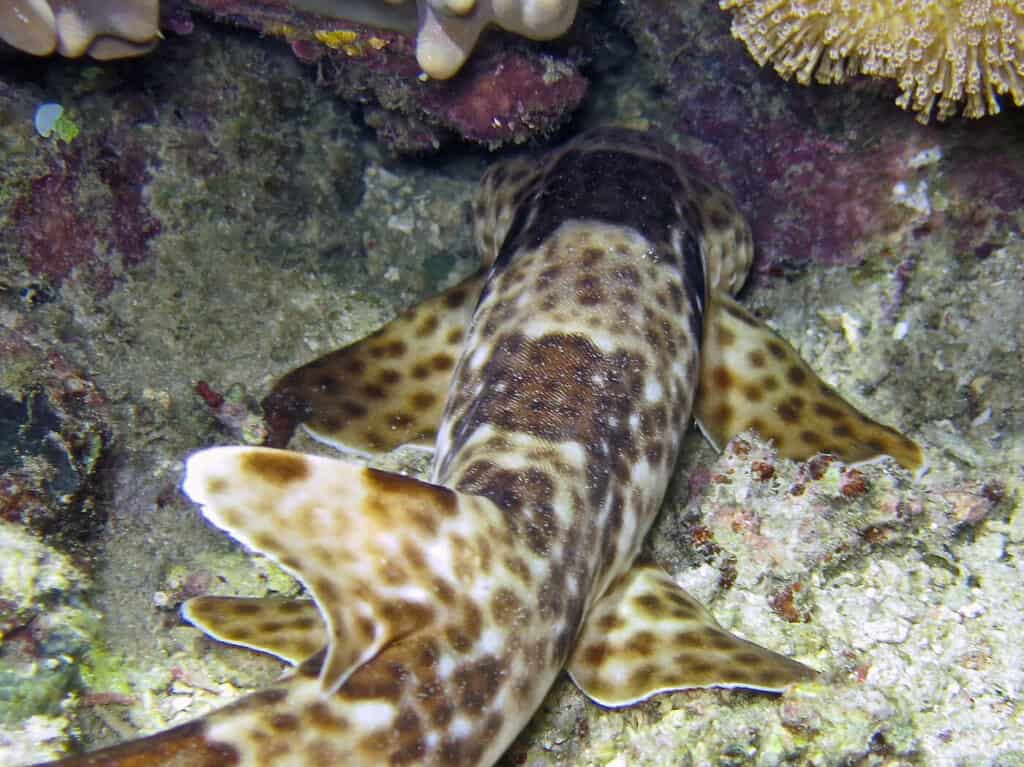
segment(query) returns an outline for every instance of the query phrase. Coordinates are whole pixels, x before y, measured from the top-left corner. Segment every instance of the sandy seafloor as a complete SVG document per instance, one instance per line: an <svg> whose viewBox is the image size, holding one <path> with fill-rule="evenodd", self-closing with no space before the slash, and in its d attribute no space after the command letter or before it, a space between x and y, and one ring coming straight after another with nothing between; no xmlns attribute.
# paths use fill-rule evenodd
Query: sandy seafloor
<svg viewBox="0 0 1024 767"><path fill-rule="evenodd" d="M473 270L467 208L488 153L460 148L429 160L396 160L288 54L268 42L202 27L190 40L168 43L152 58L120 68L59 61L33 71L0 62L3 170L0 192L0 324L4 517L0 532L0 764L13 767L163 729L226 703L280 673L278 662L208 641L176 615L181 600L195 594L297 594L294 581L209 527L176 488L190 450L259 436L258 401L289 368L366 334L401 309ZM935 135L905 184L872 204L898 224L858 245L858 263L809 264L759 277L741 299L800 349L822 377L871 414L919 439L929 455L930 472L918 482L886 461L852 474L839 464L787 462L752 437L717 455L693 433L649 545L654 555L730 629L819 668L823 677L778 697L733 691L690 691L665 695L613 712L588 703L565 677L503 760L506 765L1024 765L1024 514L1022 510L1024 245L1019 207L989 225L991 246L966 250L938 212L955 196L944 155L971 125ZM596 84L587 110L564 135L605 119L671 125L665 99L649 89L628 94ZM83 210L52 225L24 213L34 182L77 161L75 189L56 190ZM70 239L88 221L96 232L95 257L56 277L28 251L43 236ZM46 99L69 107L82 133L63 149L35 134L31 114ZM127 147L144 147L148 161L141 200L114 190L112 165L128 178ZM141 211L160 223L159 233L103 238L119 216ZM219 421L194 389L200 380L229 395L232 411ZM1021 167L1024 121L1012 113L1002 152ZM424 472L428 456L415 450L382 460L386 467ZM917 225L910 269L892 231ZM67 489L54 467L71 444L77 452ZM916 129L911 117L892 107L893 123Z"/></svg>

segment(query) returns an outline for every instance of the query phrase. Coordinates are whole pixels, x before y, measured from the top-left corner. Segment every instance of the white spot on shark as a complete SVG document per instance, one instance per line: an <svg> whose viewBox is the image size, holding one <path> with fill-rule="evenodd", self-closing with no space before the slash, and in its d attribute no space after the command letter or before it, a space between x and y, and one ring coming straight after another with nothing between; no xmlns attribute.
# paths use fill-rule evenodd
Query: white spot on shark
<svg viewBox="0 0 1024 767"><path fill-rule="evenodd" d="M663 388L659 380L651 375L645 382L644 389L644 396L645 400L652 403L661 401L663 394Z"/></svg>
<svg viewBox="0 0 1024 767"><path fill-rule="evenodd" d="M395 708L390 704L377 701L359 701L352 703L346 715L368 731L386 728L392 726L396 713Z"/></svg>

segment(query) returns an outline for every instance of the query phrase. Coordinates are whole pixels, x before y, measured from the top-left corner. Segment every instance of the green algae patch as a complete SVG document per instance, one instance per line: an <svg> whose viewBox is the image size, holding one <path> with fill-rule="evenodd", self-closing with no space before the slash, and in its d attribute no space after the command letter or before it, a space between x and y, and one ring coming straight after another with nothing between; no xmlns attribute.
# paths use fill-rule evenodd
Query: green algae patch
<svg viewBox="0 0 1024 767"><path fill-rule="evenodd" d="M32 716L40 715L51 716L60 716L63 701L69 691L77 686L77 670L66 664L60 664L42 671L30 667L19 670L7 668L5 663L0 663L0 723L7 725L14 725Z"/></svg>
<svg viewBox="0 0 1024 767"><path fill-rule="evenodd" d="M112 653L101 643L97 643L93 647L89 657L82 667L81 675L84 687L91 690L130 696L135 692L126 670L129 666L125 657L118 653Z"/></svg>

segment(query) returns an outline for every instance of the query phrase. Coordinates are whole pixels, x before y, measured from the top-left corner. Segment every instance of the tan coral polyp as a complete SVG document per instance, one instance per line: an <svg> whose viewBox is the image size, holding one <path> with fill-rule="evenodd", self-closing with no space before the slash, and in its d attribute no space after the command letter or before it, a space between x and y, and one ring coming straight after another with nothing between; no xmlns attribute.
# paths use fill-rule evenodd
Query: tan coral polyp
<svg viewBox="0 0 1024 767"><path fill-rule="evenodd" d="M156 39L143 43L135 43L113 37L97 37L88 50L88 55L93 58L102 61L134 57L142 55L153 49L157 43Z"/></svg>
<svg viewBox="0 0 1024 767"><path fill-rule="evenodd" d="M577 9L577 0L420 0L420 22L417 41L417 61L425 73L437 79L446 79L454 76L471 54L483 29L491 24L533 40L549 40L564 34L573 22Z"/></svg>
<svg viewBox="0 0 1024 767"><path fill-rule="evenodd" d="M158 0L6 0L0 3L0 37L14 47L34 55L49 55L56 51L64 56L74 58L87 54L100 60L137 56L149 51L160 38Z"/></svg>
<svg viewBox="0 0 1024 767"><path fill-rule="evenodd" d="M57 40L54 25L54 14L45 0L9 0L0 4L0 38L12 46L34 55L48 55L55 49Z"/></svg>
<svg viewBox="0 0 1024 767"><path fill-rule="evenodd" d="M58 40L58 53L72 58L94 53L91 48L96 41L98 51L105 54L96 58L112 58L136 55L149 49L159 36L159 9L158 0L60 0L53 2Z"/></svg>

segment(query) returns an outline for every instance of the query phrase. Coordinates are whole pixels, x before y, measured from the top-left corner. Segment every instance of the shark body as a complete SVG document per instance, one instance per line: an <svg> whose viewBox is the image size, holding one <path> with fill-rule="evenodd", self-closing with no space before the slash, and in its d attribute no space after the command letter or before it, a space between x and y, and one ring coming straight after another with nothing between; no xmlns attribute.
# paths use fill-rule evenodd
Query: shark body
<svg viewBox="0 0 1024 767"><path fill-rule="evenodd" d="M815 377L790 347L727 297L741 287L754 254L750 230L726 194L687 172L670 147L645 134L608 128L584 135L536 162L511 161L489 170L476 205L476 239L487 268L371 336L292 372L275 391L303 407L308 430L327 442L369 454L414 441L436 441L430 483L377 471L355 463L262 448L213 448L190 457L184 487L211 522L278 561L306 585L313 601L198 598L184 606L185 616L218 639L274 653L297 667L281 681L195 722L139 741L68 760L77 765L489 765L496 761L533 714L563 668L587 696L606 706L625 706L666 690L728 685L774 691L815 676L811 668L727 633L657 565L636 559L662 501L700 388L697 413L704 431L718 443L751 426L776 440L784 454L803 458L825 449L855 461L888 453L912 470L923 462L916 444L856 412Z"/></svg>

